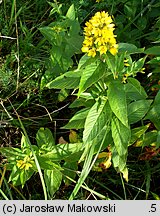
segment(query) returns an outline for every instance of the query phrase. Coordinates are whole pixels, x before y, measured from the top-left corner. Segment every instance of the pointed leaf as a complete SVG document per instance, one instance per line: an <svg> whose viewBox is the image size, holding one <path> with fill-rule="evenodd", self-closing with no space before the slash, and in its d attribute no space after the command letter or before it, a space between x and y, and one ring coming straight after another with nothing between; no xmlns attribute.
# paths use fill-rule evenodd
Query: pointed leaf
<svg viewBox="0 0 160 216"><path fill-rule="evenodd" d="M75 20L75 13L74 4L72 4L68 10L66 16L68 18L71 20Z"/></svg>
<svg viewBox="0 0 160 216"><path fill-rule="evenodd" d="M110 130L110 121L112 116L112 112L109 105L108 101L105 99L106 100L102 100L98 101L93 105L88 114L85 123L85 125L83 133L83 140L85 149L79 161L80 163L86 156L86 155L91 147L91 145L94 149L94 153L96 153L95 150L99 149L99 147L101 143L104 138L104 135L106 135L106 129L108 134Z"/></svg>
<svg viewBox="0 0 160 216"><path fill-rule="evenodd" d="M58 94L58 101L61 102L65 100L68 96L69 94L69 90L67 89L61 89L59 93Z"/></svg>
<svg viewBox="0 0 160 216"><path fill-rule="evenodd" d="M152 122L153 122L155 126L159 131L160 129L160 104L156 104L158 105L153 105L152 109L149 111L144 119L148 119Z"/></svg>
<svg viewBox="0 0 160 216"><path fill-rule="evenodd" d="M157 138L158 132L155 130L151 131L150 131L146 133L144 137L141 138L142 142L142 146L144 147L145 146L156 145Z"/></svg>
<svg viewBox="0 0 160 216"><path fill-rule="evenodd" d="M57 89L62 89L66 88L67 89L71 89L78 88L78 86L80 81L81 73L83 72L79 71L69 71L53 80L54 81L49 82L46 86L47 87L50 89L54 88Z"/></svg>
<svg viewBox="0 0 160 216"><path fill-rule="evenodd" d="M62 174L59 170L55 168L56 169L50 170L44 170L44 177L48 192L52 198L55 193L59 188L61 184L62 178Z"/></svg>
<svg viewBox="0 0 160 216"><path fill-rule="evenodd" d="M152 55L158 55L159 57L160 53L160 46L154 46L150 48L149 47L146 51L145 49L145 54Z"/></svg>
<svg viewBox="0 0 160 216"><path fill-rule="evenodd" d="M67 144L59 144L57 145L53 148L49 152L42 155L40 156L43 158L52 159L50 160L56 161L65 160L69 158L71 160L69 161L74 160L75 160L75 155L82 151L83 147L83 144L81 143L71 143Z"/></svg>
<svg viewBox="0 0 160 216"><path fill-rule="evenodd" d="M67 177L72 178L74 180L76 176L76 172L78 169L78 164L75 162L70 163L72 162L65 162L63 166L63 179L66 185L68 185L72 183Z"/></svg>
<svg viewBox="0 0 160 216"><path fill-rule="evenodd" d="M84 107L89 107L93 106L94 102L95 102L94 99L86 99L81 97L79 98L78 98L70 104L69 108Z"/></svg>
<svg viewBox="0 0 160 216"><path fill-rule="evenodd" d="M127 154L128 146L128 145L130 141L131 133L130 129L123 124L121 122L118 118L114 117L113 117L111 125L112 133L113 140L117 151L120 156L125 155Z"/></svg>
<svg viewBox="0 0 160 216"><path fill-rule="evenodd" d="M125 169L126 165L127 158L127 154L121 155L119 155L116 149L115 145L111 145L112 159L114 168L119 172L119 171L121 172Z"/></svg>
<svg viewBox="0 0 160 216"><path fill-rule="evenodd" d="M4 155L9 158L12 157L10 158L14 157L18 157L16 156L21 157L22 157L22 158L26 156L26 154L22 153L22 150L18 148L6 147L0 147L0 152Z"/></svg>
<svg viewBox="0 0 160 216"><path fill-rule="evenodd" d="M75 114L70 120L68 124L61 128L66 129L77 129L84 128L85 121L87 116L90 109L89 108L86 108L82 109Z"/></svg>
<svg viewBox="0 0 160 216"><path fill-rule="evenodd" d="M126 95L124 89L124 84L123 84L119 81L115 80L111 82L110 81L108 88L108 97L109 103L113 112L122 123L127 127L128 125L128 117L127 108Z"/></svg>
<svg viewBox="0 0 160 216"><path fill-rule="evenodd" d="M105 65L104 63L99 61L96 61L88 65L82 70L82 74L79 86L79 89L78 96L80 96L82 92L83 92L93 84L103 77L105 73Z"/></svg>
<svg viewBox="0 0 160 216"><path fill-rule="evenodd" d="M95 60L91 57L86 54L84 55L83 55L79 61L78 66L78 70L79 70L86 67L88 65L94 62Z"/></svg>
<svg viewBox="0 0 160 216"><path fill-rule="evenodd" d="M51 131L47 128L40 128L37 133L36 136L36 140L39 147L39 148L43 146L44 144L47 148L51 148L55 145L55 141L54 139Z"/></svg>
<svg viewBox="0 0 160 216"><path fill-rule="evenodd" d="M156 96L154 100L154 105L159 105L160 103L160 89L156 95Z"/></svg>
<svg viewBox="0 0 160 216"><path fill-rule="evenodd" d="M131 131L131 138L129 146L130 145L131 145L135 143L141 136L143 136L149 127L151 123L148 124L144 126L142 126L135 128L134 127Z"/></svg>
<svg viewBox="0 0 160 216"><path fill-rule="evenodd" d="M118 52L124 52L128 54L141 53L144 51L144 48L137 48L134 44L124 43L119 43L119 48Z"/></svg>
<svg viewBox="0 0 160 216"><path fill-rule="evenodd" d="M156 144L156 148L159 148L160 146L160 131L158 131L157 136Z"/></svg>
<svg viewBox="0 0 160 216"><path fill-rule="evenodd" d="M83 133L83 139L84 143L90 143L96 136L97 138L97 133L99 133L106 123L107 119L105 117L107 112L109 112L111 114L110 108L108 106L108 101L106 100L101 100L101 102L97 101L92 107L91 109L90 109L85 122L85 127Z"/></svg>
<svg viewBox="0 0 160 216"><path fill-rule="evenodd" d="M81 187L92 168L103 146L106 139L107 134L110 132L110 126L111 110L108 102L104 101L99 104L96 103L91 109L95 113L96 117L93 117L90 111L87 117L89 118L86 121L89 125L86 124L86 128L87 126L86 132L84 134L84 140L86 140L85 145L85 149L82 156L81 157L80 161L81 160L85 157L84 165L79 179L69 199L74 199L80 188ZM92 162L93 155L95 154L95 149L96 145L98 146L95 158ZM92 128L91 131L88 127L90 125ZM95 119L97 119L97 124L95 124ZM104 119L107 120L104 125ZM92 126L90 124L92 121L93 125ZM88 116L91 114L90 119ZM94 130L95 134L94 136L93 132Z"/></svg>
<svg viewBox="0 0 160 216"><path fill-rule="evenodd" d="M127 98L131 99L129 100L134 100L134 101L138 100L142 100L147 98L147 95L144 89L141 85L139 81L134 78L128 78L128 80L127 78L128 82L125 86L125 90Z"/></svg>
<svg viewBox="0 0 160 216"><path fill-rule="evenodd" d="M30 148L30 144L28 143L26 138L22 132L21 145L22 150L23 149L26 148Z"/></svg>
<svg viewBox="0 0 160 216"><path fill-rule="evenodd" d="M145 115L148 111L152 102L151 100L140 100L133 102L130 104L129 103L128 110L128 119L130 124L136 123L137 122L141 120Z"/></svg>

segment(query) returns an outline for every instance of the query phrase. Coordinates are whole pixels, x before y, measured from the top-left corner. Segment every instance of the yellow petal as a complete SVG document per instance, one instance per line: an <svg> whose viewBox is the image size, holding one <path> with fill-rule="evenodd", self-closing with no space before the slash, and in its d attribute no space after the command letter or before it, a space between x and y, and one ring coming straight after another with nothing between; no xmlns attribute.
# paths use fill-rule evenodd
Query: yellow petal
<svg viewBox="0 0 160 216"><path fill-rule="evenodd" d="M81 52L88 52L89 50L90 49L86 46L83 46L81 50L83 51Z"/></svg>
<svg viewBox="0 0 160 216"><path fill-rule="evenodd" d="M71 143L75 143L78 142L78 135L74 130L70 130L69 139L69 140Z"/></svg>
<svg viewBox="0 0 160 216"><path fill-rule="evenodd" d="M100 159L101 158L108 157L108 154L110 153L106 152L101 152L100 154L99 152L98 158Z"/></svg>
<svg viewBox="0 0 160 216"><path fill-rule="evenodd" d="M116 55L118 51L117 48L113 48L115 47L111 48L109 49L111 50L109 50L112 55Z"/></svg>

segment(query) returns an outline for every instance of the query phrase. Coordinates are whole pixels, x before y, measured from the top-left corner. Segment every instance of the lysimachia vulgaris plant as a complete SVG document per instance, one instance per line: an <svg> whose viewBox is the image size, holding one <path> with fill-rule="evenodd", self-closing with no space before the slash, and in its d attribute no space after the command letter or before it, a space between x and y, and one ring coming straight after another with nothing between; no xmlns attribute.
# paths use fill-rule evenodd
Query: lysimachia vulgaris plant
<svg viewBox="0 0 160 216"><path fill-rule="evenodd" d="M64 139L57 145L49 129L40 128L36 135L37 145L32 145L24 132L22 136L21 143L21 148L0 147L0 152L8 158L6 169L11 171L9 179L15 185L20 185L24 186L25 182L36 172L41 173L42 168L48 193L51 199L60 186L62 179L66 182L74 181L78 168L78 164L82 164L82 170L77 183L69 199L74 199L77 193L87 177L90 171L96 169L96 165L98 161L104 169L108 169L111 165L128 182L128 167L127 163L128 147L138 141L142 145L147 145L144 141L144 135L149 126L144 120L151 120L154 124L157 130L154 134L154 139L158 139L158 130L160 130L159 119L157 115L159 108L160 94L158 93L153 104L151 99L149 100L146 92L136 77L138 72L144 73L144 65L147 55L144 54L150 54L150 50L146 51L142 48L137 48L135 45L126 43L118 43L118 30L115 35L115 30L114 18L104 11L98 12L86 22L82 36L81 32L81 27L73 5L72 4L65 16L62 16L60 8L56 10L60 17L48 26L40 29L41 33L44 35L51 45L50 56L46 65L47 69L41 80L41 88L60 89L58 100L62 102L69 94L74 95L75 100L70 104L69 108L75 108L78 110L63 128L64 129L70 130L69 143L64 142ZM74 129L83 131L82 137L78 137ZM98 4L101 0L95 0ZM74 171L70 174L68 170ZM69 175L69 179L65 178Z"/></svg>
<svg viewBox="0 0 160 216"><path fill-rule="evenodd" d="M72 94L78 97L70 106L70 108L79 107L79 110L63 128L68 129L83 129L83 147L82 145L83 153L79 159L79 163L82 162L84 163L80 178L70 198L73 199L75 194L76 194L83 183L89 172L92 168L100 152L106 151L106 149L109 149L113 165L117 172L122 173L124 178L128 182L128 174L127 161L128 147L133 140L132 138L133 134L131 129L131 125L141 120L145 115L149 109L151 102L150 100L146 100L147 95L144 89L135 77L138 72L143 72L144 68L143 67L146 57L141 58L137 61L133 61L132 55L136 53L142 53L145 49L138 49L134 44L117 43L115 33L114 35L115 25L111 17L107 12L103 11L101 12L97 12L90 20L86 22L84 29L84 38L81 49L85 54L81 58L76 69L68 71L47 84L47 88L64 89L72 89ZM71 12L74 13L74 8ZM109 161L109 167L111 164Z"/></svg>

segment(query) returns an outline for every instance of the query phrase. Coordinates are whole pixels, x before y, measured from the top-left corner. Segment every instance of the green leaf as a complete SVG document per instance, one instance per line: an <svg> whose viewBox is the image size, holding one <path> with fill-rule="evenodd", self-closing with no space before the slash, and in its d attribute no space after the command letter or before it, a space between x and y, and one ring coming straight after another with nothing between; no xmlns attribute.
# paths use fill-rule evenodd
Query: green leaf
<svg viewBox="0 0 160 216"><path fill-rule="evenodd" d="M94 99L90 99L90 96L89 99L82 98L78 98L70 104L69 108L74 108L83 106L84 107L89 107L93 106L94 102L95 103ZM81 95L82 97L82 94Z"/></svg>
<svg viewBox="0 0 160 216"><path fill-rule="evenodd" d="M63 127L61 128L66 129L77 129L84 128L85 121L89 111L89 108L86 108L82 109L75 114L70 120L68 124L67 124Z"/></svg>
<svg viewBox="0 0 160 216"><path fill-rule="evenodd" d="M156 96L154 100L154 105L159 105L160 103L160 89L156 95Z"/></svg>
<svg viewBox="0 0 160 216"><path fill-rule="evenodd" d="M63 166L63 179L65 183L65 185L68 185L72 183L72 181L71 181L66 177L68 177L74 180L76 176L76 171L78 170L78 166L77 162L71 162L73 163L69 162L65 162Z"/></svg>
<svg viewBox="0 0 160 216"><path fill-rule="evenodd" d="M112 153L112 159L114 168L119 172L120 171L121 173L126 166L127 156L127 154L121 155L119 155L117 150L116 149L115 145L113 145L115 144L111 145L111 149L110 149Z"/></svg>
<svg viewBox="0 0 160 216"><path fill-rule="evenodd" d="M151 109L147 114L145 118L144 118L145 120L148 119L154 123L155 127L159 130L160 130L160 90L159 90L154 100L154 102Z"/></svg>
<svg viewBox="0 0 160 216"><path fill-rule="evenodd" d="M136 61L132 70L134 70L134 73L140 72L143 67L147 56L146 56L142 58L141 58L137 61Z"/></svg>
<svg viewBox="0 0 160 216"><path fill-rule="evenodd" d="M81 143L71 143L67 144L59 144L52 148L52 150L40 156L43 158L50 159L54 161L58 161L63 160L70 159L70 161L75 159L75 155L80 152L81 152L83 148L83 144Z"/></svg>
<svg viewBox="0 0 160 216"><path fill-rule="evenodd" d="M86 54L82 56L79 61L77 70L83 69L84 68L88 65L94 62L95 60L95 59L91 57Z"/></svg>
<svg viewBox="0 0 160 216"><path fill-rule="evenodd" d="M150 55L158 55L159 57L160 53L160 46L154 46L150 48L147 49L147 51L146 49L144 53Z"/></svg>
<svg viewBox="0 0 160 216"><path fill-rule="evenodd" d="M144 119L146 119L144 120L148 119L152 122L153 122L155 126L159 131L160 129L160 102L158 105L157 102L155 106L153 103L153 106L149 112L147 114Z"/></svg>
<svg viewBox="0 0 160 216"><path fill-rule="evenodd" d="M115 72L117 72L116 69L115 59L116 57L109 53L106 55L106 60L105 58L108 67L114 75Z"/></svg>
<svg viewBox="0 0 160 216"><path fill-rule="evenodd" d="M83 160L91 147L91 145L94 149L93 153L97 147L98 145L99 147L101 143L104 138L104 133L106 136L106 129L108 134L109 130L110 130L110 121L112 116L112 112L107 99L106 98L98 101L93 105L88 114L85 123L85 125L83 133L83 140L85 149L79 161L80 162ZM107 130L106 128L107 126Z"/></svg>
<svg viewBox="0 0 160 216"><path fill-rule="evenodd" d="M47 147L45 148L51 149L54 145L55 147L55 141L53 137L52 132L47 128L40 128L37 133L36 136L36 140L39 148L40 148L44 145Z"/></svg>
<svg viewBox="0 0 160 216"><path fill-rule="evenodd" d="M124 66L125 53L121 53L120 56L116 55L115 57L116 63L115 61L116 67L116 72L121 73L123 71L125 64Z"/></svg>
<svg viewBox="0 0 160 216"><path fill-rule="evenodd" d="M23 158L27 155L23 153L22 154L22 150L18 148L6 147L0 147L0 152L4 155L9 158L10 157L15 157L16 159L17 156Z"/></svg>
<svg viewBox="0 0 160 216"><path fill-rule="evenodd" d="M66 16L68 18L71 20L75 20L75 13L74 4L72 4L68 10Z"/></svg>
<svg viewBox="0 0 160 216"><path fill-rule="evenodd" d="M58 101L61 102L65 100L68 96L69 94L69 90L67 89L61 89L59 93L58 94Z"/></svg>
<svg viewBox="0 0 160 216"><path fill-rule="evenodd" d="M28 148L30 149L30 147L29 143L28 143L26 138L22 132L21 145L22 150L23 149Z"/></svg>
<svg viewBox="0 0 160 216"><path fill-rule="evenodd" d="M160 60L160 59L159 55L158 57L155 57L151 59L151 60L146 63L149 64L154 64L152 65L156 64L155 65L159 64Z"/></svg>
<svg viewBox="0 0 160 216"><path fill-rule="evenodd" d="M154 130L152 131L150 131L146 133L144 137L141 138L142 143L142 147L153 145L153 144L156 145L157 138L158 132Z"/></svg>
<svg viewBox="0 0 160 216"><path fill-rule="evenodd" d="M20 183L20 178L19 180L20 172L19 168L15 165L14 165L11 173L9 177L9 178L8 182L11 182L12 181L14 185L19 185Z"/></svg>
<svg viewBox="0 0 160 216"><path fill-rule="evenodd" d="M113 141L111 129L110 122L108 122L107 131L106 137L103 144L101 148L101 151L106 150L109 145L113 144ZM99 144L97 142L95 145L94 153L96 154L98 152L99 148ZM101 132L103 134L104 136L104 134L105 126ZM95 140L97 139L93 140L93 143L97 141Z"/></svg>
<svg viewBox="0 0 160 216"><path fill-rule="evenodd" d="M82 43L84 39L81 35L80 37L77 33L77 35L73 35L72 37L66 37L65 39L66 43L65 52L67 56L72 56L76 53L80 53L81 51Z"/></svg>
<svg viewBox="0 0 160 216"><path fill-rule="evenodd" d="M22 187L23 187L26 181L30 179L34 172L33 170L27 171L19 169L16 165L14 165L11 173L9 177L9 182L11 182L12 180L13 185L18 186L18 185L22 185Z"/></svg>
<svg viewBox="0 0 160 216"><path fill-rule="evenodd" d="M130 141L131 133L130 129L123 124L122 123L118 118L114 117L112 119L111 128L112 132L112 136L116 150L119 156L126 156L127 154L128 149L128 145ZM125 167L125 164L124 165Z"/></svg>
<svg viewBox="0 0 160 216"><path fill-rule="evenodd" d="M137 20L137 24L140 29L143 30L146 28L148 22L147 21L146 17L142 16Z"/></svg>
<svg viewBox="0 0 160 216"><path fill-rule="evenodd" d="M156 194L152 192L151 193L153 196L154 200L160 200L160 197Z"/></svg>
<svg viewBox="0 0 160 216"><path fill-rule="evenodd" d="M38 162L39 160L39 164L41 168L42 169L51 170L55 168L58 169L62 170L60 166L55 163L52 162L51 159L46 158L39 156L37 156Z"/></svg>
<svg viewBox="0 0 160 216"><path fill-rule="evenodd" d="M19 173L20 180L22 187L23 188L25 184L26 180L27 182L27 178L26 171L25 170L21 170L20 175Z"/></svg>
<svg viewBox="0 0 160 216"><path fill-rule="evenodd" d="M79 34L81 29L80 22L79 24L78 18L74 20L69 20L68 23L69 21L70 30L69 28L68 36L74 40L73 45L74 46L78 47L77 46L78 44L79 50L82 46L82 42L84 42L81 40L84 40L84 36L80 36L80 34ZM77 41L77 45L75 42L76 36L78 40ZM79 47L80 43L81 43L81 47ZM80 42L79 40L80 38ZM72 47L72 44L71 45Z"/></svg>
<svg viewBox="0 0 160 216"><path fill-rule="evenodd" d="M54 168L53 170L44 170L44 177L48 192L52 198L55 193L59 188L61 184L62 178L62 174L58 169Z"/></svg>
<svg viewBox="0 0 160 216"><path fill-rule="evenodd" d="M40 31L44 36L51 44L55 44L56 42L55 33L52 27L47 27L49 26L45 27L39 28Z"/></svg>
<svg viewBox="0 0 160 216"><path fill-rule="evenodd" d="M156 147L157 148L159 148L160 146L160 131L158 131L157 134Z"/></svg>
<svg viewBox="0 0 160 216"><path fill-rule="evenodd" d="M66 88L67 89L71 89L78 88L78 86L80 81L81 73L83 72L79 71L69 71L53 80L54 81L49 82L46 86L47 87L50 89L54 88L57 89L62 89Z"/></svg>
<svg viewBox="0 0 160 216"><path fill-rule="evenodd" d="M108 97L109 103L113 112L122 123L127 127L128 127L128 118L127 107L126 96L124 88L124 83L123 85L120 81L114 80L109 83L108 90Z"/></svg>
<svg viewBox="0 0 160 216"><path fill-rule="evenodd" d="M108 107L109 105L107 99L103 100L103 98L101 101L97 101L92 107L91 109L90 109L85 122L85 127L83 133L83 139L84 143L91 143L96 136L97 138L97 134L99 133L106 123L106 119L107 120L105 117L107 112L109 112L111 115L111 112Z"/></svg>
<svg viewBox="0 0 160 216"><path fill-rule="evenodd" d="M131 138L129 146L130 145L131 145L135 143L142 135L144 135L148 128L149 128L150 124L150 123L144 126L142 126L135 128L131 129Z"/></svg>
<svg viewBox="0 0 160 216"><path fill-rule="evenodd" d="M152 100L137 100L139 101L135 101L129 104L128 109L128 119L130 124L136 123L137 122L141 120L145 115L148 111L152 102Z"/></svg>
<svg viewBox="0 0 160 216"><path fill-rule="evenodd" d="M91 170L94 164L99 153L104 145L104 143L106 140L106 136L110 131L110 120L112 116L112 113L108 102L106 99L95 103L91 109L88 115L86 120L84 133L83 136L84 141L85 149L79 161L81 161L85 158L84 165L79 179L69 199L74 199L74 198L78 192L83 183ZM94 160L92 161L93 156L95 153L96 144L98 147L96 154L97 153Z"/></svg>
<svg viewBox="0 0 160 216"><path fill-rule="evenodd" d="M73 53L69 51L69 54L67 51L71 49L65 50L65 49L67 45L65 46L62 44L61 44L57 46L56 45L52 45L52 48L50 52L51 55L50 56L52 67L52 73L53 75L51 76L54 76L53 72L54 70L56 75L58 72L57 73L56 69L59 70L60 73L67 71L70 66L71 66L73 62L71 58L73 54Z"/></svg>
<svg viewBox="0 0 160 216"><path fill-rule="evenodd" d="M140 53L144 52L144 50L142 47L141 49L137 48L134 44L124 43L119 43L118 46L119 44L119 48L118 52L126 52L127 54L131 54Z"/></svg>
<svg viewBox="0 0 160 216"><path fill-rule="evenodd" d="M50 12L50 16L54 14L55 13L61 14L61 10L62 4L53 3L48 1L48 2L52 8L52 10Z"/></svg>
<svg viewBox="0 0 160 216"><path fill-rule="evenodd" d="M105 69L105 65L104 63L99 61L96 61L88 65L82 70L82 74L79 86L79 89L78 96L80 96L82 92L83 92L92 85L104 76L106 70Z"/></svg>
<svg viewBox="0 0 160 216"><path fill-rule="evenodd" d="M138 100L142 100L147 98L147 95L144 89L141 85L139 81L137 79L133 78L129 78L127 79L128 83L126 84L125 85L125 90L127 98L131 99L129 100L134 100L134 101Z"/></svg>

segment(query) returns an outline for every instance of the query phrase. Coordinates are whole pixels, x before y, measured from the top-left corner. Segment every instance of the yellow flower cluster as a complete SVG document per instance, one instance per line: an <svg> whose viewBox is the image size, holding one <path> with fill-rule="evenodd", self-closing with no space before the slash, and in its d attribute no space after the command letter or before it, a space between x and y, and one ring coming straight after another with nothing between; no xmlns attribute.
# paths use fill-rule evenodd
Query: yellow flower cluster
<svg viewBox="0 0 160 216"><path fill-rule="evenodd" d="M17 160L17 167L21 169L28 170L30 170L28 169L32 167L33 160L30 160L32 159L28 156L27 156L23 159L25 160Z"/></svg>
<svg viewBox="0 0 160 216"><path fill-rule="evenodd" d="M95 57L98 51L101 54L99 55L105 54L109 50L112 55L116 55L116 54L118 50L118 44L116 44L116 40L115 38L116 36L113 32L115 28L114 27L115 25L111 22L113 22L111 17L107 12L103 11L102 12L98 12L87 22L86 23L86 27L84 28L84 32L85 38L83 42L82 52L88 53L88 57L89 56Z"/></svg>

